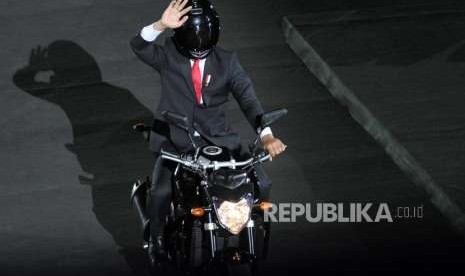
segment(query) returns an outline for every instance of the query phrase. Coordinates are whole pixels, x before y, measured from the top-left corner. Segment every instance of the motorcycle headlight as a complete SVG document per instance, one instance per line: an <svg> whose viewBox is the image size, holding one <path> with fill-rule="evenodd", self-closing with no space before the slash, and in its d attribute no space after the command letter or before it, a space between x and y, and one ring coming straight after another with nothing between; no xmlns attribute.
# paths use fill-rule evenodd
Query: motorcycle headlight
<svg viewBox="0 0 465 276"><path fill-rule="evenodd" d="M250 219L251 209L252 204L250 199L246 197L239 199L239 202L224 201L221 203L219 205L216 209L217 216L220 224L230 232L235 235L239 234L244 227Z"/></svg>

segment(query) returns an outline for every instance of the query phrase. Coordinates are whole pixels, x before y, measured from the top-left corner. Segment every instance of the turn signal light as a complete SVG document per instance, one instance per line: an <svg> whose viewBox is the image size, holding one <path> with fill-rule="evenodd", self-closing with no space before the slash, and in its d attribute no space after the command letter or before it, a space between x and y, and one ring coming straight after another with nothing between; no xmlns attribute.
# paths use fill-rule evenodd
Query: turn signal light
<svg viewBox="0 0 465 276"><path fill-rule="evenodd" d="M263 201L259 204L259 208L263 211L267 211L271 209L273 205L271 202Z"/></svg>
<svg viewBox="0 0 465 276"><path fill-rule="evenodd" d="M191 210L191 214L195 217L202 217L205 213L205 212L204 208L200 207L198 208L192 208Z"/></svg>

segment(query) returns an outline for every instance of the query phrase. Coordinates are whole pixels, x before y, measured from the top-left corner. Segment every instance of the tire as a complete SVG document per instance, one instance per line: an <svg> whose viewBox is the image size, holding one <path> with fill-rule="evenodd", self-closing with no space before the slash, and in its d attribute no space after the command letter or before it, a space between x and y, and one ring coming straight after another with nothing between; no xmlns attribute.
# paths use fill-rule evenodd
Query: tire
<svg viewBox="0 0 465 276"><path fill-rule="evenodd" d="M189 263L189 267L192 268L196 268L201 266L203 261L202 258L202 235L203 235L201 226L202 226L201 222L198 220L194 220L192 225L191 234Z"/></svg>
<svg viewBox="0 0 465 276"><path fill-rule="evenodd" d="M227 264L226 269L227 274L225 275L232 276L253 276L251 264L243 264L233 265Z"/></svg>

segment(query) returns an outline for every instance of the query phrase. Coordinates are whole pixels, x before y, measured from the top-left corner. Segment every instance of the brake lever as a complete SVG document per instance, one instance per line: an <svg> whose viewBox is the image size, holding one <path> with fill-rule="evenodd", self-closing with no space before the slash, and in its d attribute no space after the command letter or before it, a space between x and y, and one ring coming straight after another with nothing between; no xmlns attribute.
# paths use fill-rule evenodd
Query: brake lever
<svg viewBox="0 0 465 276"><path fill-rule="evenodd" d="M259 163L264 163L266 161L270 160L271 157L269 153L263 152L259 154L255 157L255 160L251 163L251 167L252 166Z"/></svg>
<svg viewBox="0 0 465 276"><path fill-rule="evenodd" d="M263 163L263 162L271 160L271 156L268 152L267 154L260 158L259 159L258 163L259 161L259 163Z"/></svg>

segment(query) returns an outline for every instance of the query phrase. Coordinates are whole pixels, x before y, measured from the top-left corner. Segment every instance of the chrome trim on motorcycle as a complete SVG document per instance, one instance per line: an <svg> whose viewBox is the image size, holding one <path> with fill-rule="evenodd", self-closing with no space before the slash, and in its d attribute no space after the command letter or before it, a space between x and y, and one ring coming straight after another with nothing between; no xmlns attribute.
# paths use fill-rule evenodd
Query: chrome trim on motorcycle
<svg viewBox="0 0 465 276"><path fill-rule="evenodd" d="M204 225L204 229L207 231L212 231L218 229L218 226L214 223L205 223Z"/></svg>
<svg viewBox="0 0 465 276"><path fill-rule="evenodd" d="M212 169L216 170L222 168L233 168L251 165L253 165L257 163L261 163L269 159L270 155L268 154L258 159L250 158L244 161L237 162L237 161L233 159L229 161L214 161L206 164L201 162L197 159L198 160L187 159L189 158L183 158L175 154L170 153L163 150L161 150L161 157L164 159L170 160L181 164L185 166L194 170L201 170Z"/></svg>
<svg viewBox="0 0 465 276"><path fill-rule="evenodd" d="M216 242L216 237L214 233L214 230L207 230L209 234L210 240L210 248L211 258L214 260L217 247ZM212 216L209 212L207 218L208 224L212 224L213 222Z"/></svg>
<svg viewBox="0 0 465 276"><path fill-rule="evenodd" d="M254 230L254 226L249 227L247 224L247 234L248 238L249 252L253 257L255 254ZM251 220L250 220L250 221L254 222Z"/></svg>
<svg viewBox="0 0 465 276"><path fill-rule="evenodd" d="M144 199L139 196L144 196L146 192L147 187L145 185L146 183L140 180L139 180L133 184L130 201L133 207L136 212L140 225L143 234L144 240L148 240L149 232L149 227L150 219L145 209Z"/></svg>

